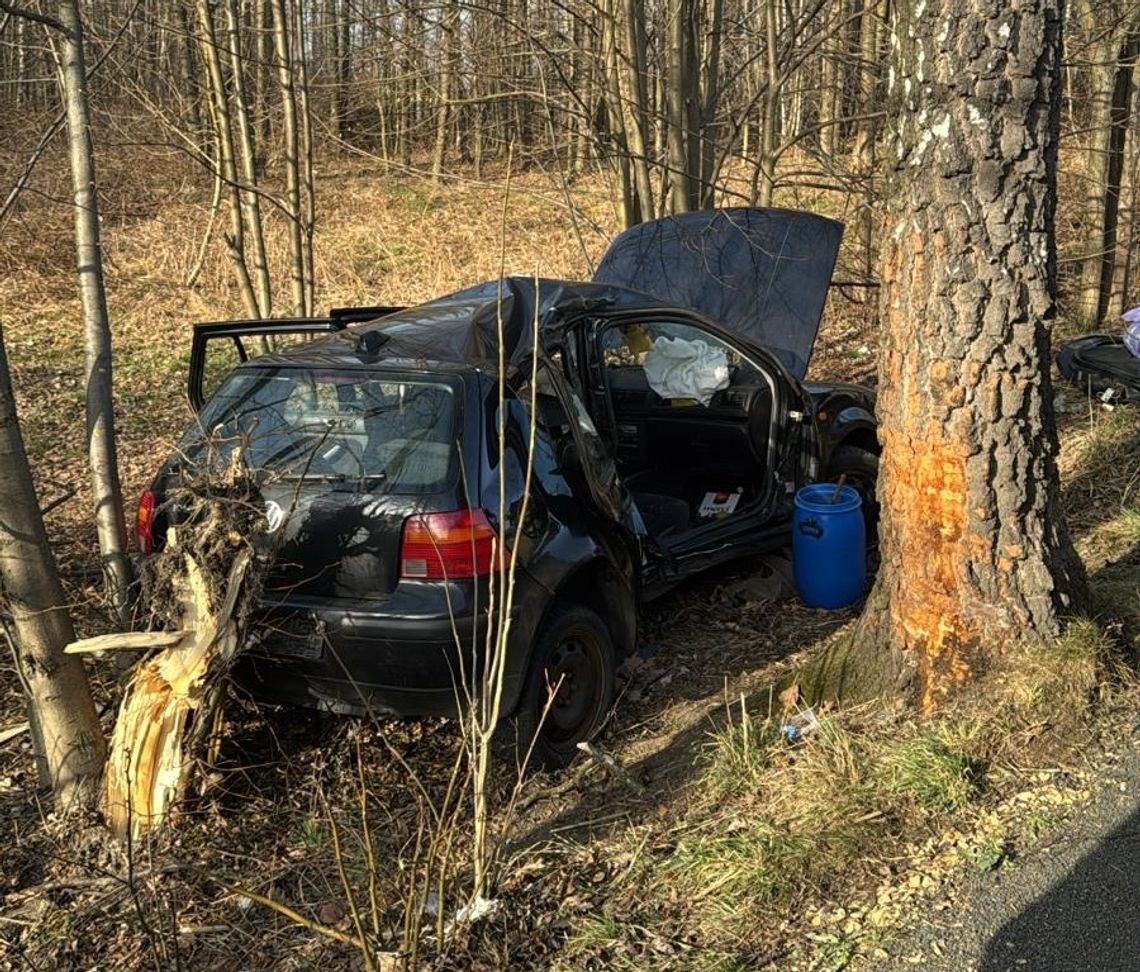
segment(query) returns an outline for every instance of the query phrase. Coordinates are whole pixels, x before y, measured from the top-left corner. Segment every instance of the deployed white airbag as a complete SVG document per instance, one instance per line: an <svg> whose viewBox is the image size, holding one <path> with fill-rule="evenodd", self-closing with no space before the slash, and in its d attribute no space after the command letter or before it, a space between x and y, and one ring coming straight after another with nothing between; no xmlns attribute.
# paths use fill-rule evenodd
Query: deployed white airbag
<svg viewBox="0 0 1140 972"><path fill-rule="evenodd" d="M658 337L644 357L643 368L650 388L664 399L695 399L707 407L715 393L728 387L729 383L727 355L723 349L710 347L705 341L666 337Z"/></svg>

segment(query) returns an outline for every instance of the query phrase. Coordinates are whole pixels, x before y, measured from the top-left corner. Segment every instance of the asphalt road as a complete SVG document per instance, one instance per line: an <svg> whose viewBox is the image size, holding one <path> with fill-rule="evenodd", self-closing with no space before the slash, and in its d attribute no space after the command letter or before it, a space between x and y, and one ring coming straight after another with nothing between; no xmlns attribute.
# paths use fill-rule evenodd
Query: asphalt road
<svg viewBox="0 0 1140 972"><path fill-rule="evenodd" d="M930 913L891 946L893 959L875 966L876 970L927 969L936 972L1140 972L1140 738L1134 735L1117 763L1102 772L1102 785L1070 824L1010 866L974 878L959 899L965 907Z"/></svg>

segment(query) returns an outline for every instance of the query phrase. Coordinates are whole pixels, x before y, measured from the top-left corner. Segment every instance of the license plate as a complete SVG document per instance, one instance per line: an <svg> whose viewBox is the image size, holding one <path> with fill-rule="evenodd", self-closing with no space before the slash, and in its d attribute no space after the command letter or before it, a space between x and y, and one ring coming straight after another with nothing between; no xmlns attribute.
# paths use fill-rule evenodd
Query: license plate
<svg viewBox="0 0 1140 972"><path fill-rule="evenodd" d="M272 656L281 656L312 660L319 659L323 654L326 638L325 626L323 622L304 619L292 619L282 625L269 627L260 639L257 647L260 653Z"/></svg>

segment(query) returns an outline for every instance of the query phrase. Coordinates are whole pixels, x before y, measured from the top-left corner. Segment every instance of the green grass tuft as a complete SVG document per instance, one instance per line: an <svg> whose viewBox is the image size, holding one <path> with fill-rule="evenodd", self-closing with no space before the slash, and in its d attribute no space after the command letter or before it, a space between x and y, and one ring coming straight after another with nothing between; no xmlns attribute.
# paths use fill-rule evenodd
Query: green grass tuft
<svg viewBox="0 0 1140 972"><path fill-rule="evenodd" d="M968 804L976 792L977 767L966 746L969 741L953 728L938 727L902 741L896 746L886 748L880 766L882 783L885 793L912 800L919 806L927 810L954 811Z"/></svg>

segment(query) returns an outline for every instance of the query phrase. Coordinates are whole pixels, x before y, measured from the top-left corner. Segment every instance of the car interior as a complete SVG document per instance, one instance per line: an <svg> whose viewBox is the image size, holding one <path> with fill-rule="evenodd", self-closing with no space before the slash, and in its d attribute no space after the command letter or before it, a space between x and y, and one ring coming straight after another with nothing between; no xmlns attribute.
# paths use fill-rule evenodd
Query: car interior
<svg viewBox="0 0 1140 972"><path fill-rule="evenodd" d="M644 321L609 324L598 333L599 353L608 402L611 435L620 474L639 509L651 535L666 548L711 525L755 510L767 497L774 385L762 371L734 348L705 331L685 323Z"/></svg>

